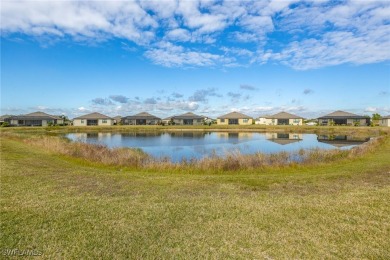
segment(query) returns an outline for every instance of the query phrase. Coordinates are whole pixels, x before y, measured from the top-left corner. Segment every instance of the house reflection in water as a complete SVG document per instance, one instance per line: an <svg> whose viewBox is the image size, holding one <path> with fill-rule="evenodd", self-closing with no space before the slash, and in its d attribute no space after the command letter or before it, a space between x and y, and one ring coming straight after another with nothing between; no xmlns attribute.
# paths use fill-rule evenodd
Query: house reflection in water
<svg viewBox="0 0 390 260"><path fill-rule="evenodd" d="M266 133L265 135L267 140L281 145L285 145L295 143L301 141L303 138L302 134L294 133Z"/></svg>
<svg viewBox="0 0 390 260"><path fill-rule="evenodd" d="M84 140L89 139L95 139L99 140L99 141L104 139L114 137L112 136L116 134L110 133L73 133L74 139Z"/></svg>
<svg viewBox="0 0 390 260"><path fill-rule="evenodd" d="M329 144L338 148L355 145L359 145L370 140L370 137L358 137L343 135L318 135L317 140L319 142Z"/></svg>
<svg viewBox="0 0 390 260"><path fill-rule="evenodd" d="M246 132L248 133L242 132L244 133L236 132L217 132L215 133L217 137L222 139L226 138L243 139L247 139L252 138L253 134L253 133Z"/></svg>

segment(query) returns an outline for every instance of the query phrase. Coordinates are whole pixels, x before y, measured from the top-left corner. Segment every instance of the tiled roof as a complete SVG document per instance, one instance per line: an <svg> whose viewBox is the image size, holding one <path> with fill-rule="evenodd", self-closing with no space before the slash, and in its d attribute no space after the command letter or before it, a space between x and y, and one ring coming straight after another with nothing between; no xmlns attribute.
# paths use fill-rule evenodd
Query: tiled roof
<svg viewBox="0 0 390 260"><path fill-rule="evenodd" d="M144 119L157 120L161 120L161 118L157 117L146 112L142 112L137 114L136 115L124 117L127 119Z"/></svg>
<svg viewBox="0 0 390 260"><path fill-rule="evenodd" d="M319 117L319 119L336 118L370 118L367 116L362 116L347 112L339 110L334 112L333 112L329 114L325 115L321 117Z"/></svg>
<svg viewBox="0 0 390 260"><path fill-rule="evenodd" d="M173 116L172 119L202 119L204 118L191 112L187 112L189 113L181 114L183 115Z"/></svg>
<svg viewBox="0 0 390 260"><path fill-rule="evenodd" d="M93 120L100 119L112 119L112 118L107 116L100 113L95 112L93 113L92 113L81 116L74 118L75 119L89 119Z"/></svg>
<svg viewBox="0 0 390 260"><path fill-rule="evenodd" d="M283 112L280 112L276 114L272 115L266 118L277 119L303 119L302 117L292 114L282 111Z"/></svg>
<svg viewBox="0 0 390 260"><path fill-rule="evenodd" d="M217 118L222 119L249 119L253 117L251 117L246 115L238 112L233 112L226 114L219 117Z"/></svg>
<svg viewBox="0 0 390 260"><path fill-rule="evenodd" d="M48 113L41 112L37 111L39 112L35 112L23 115L14 116L10 116L9 118L19 120L48 120L57 119L57 120L61 119L60 117L52 115L46 114Z"/></svg>

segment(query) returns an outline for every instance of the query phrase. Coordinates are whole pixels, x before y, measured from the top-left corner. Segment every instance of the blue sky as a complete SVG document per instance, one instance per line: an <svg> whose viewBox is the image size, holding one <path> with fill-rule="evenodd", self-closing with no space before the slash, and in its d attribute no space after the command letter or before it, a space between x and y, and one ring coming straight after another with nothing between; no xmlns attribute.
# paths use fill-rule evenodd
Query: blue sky
<svg viewBox="0 0 390 260"><path fill-rule="evenodd" d="M390 2L365 0L337 1L318 0L314 1L283 0L241 1L164 0L160 1L1 1L1 114L21 114L39 110L53 114L65 114L71 118L83 114L96 111L112 116L133 114L144 111L163 117L190 111L215 117L233 111L238 111L254 116L275 113L283 110L307 117L314 117L339 109L361 114L390 114Z"/></svg>

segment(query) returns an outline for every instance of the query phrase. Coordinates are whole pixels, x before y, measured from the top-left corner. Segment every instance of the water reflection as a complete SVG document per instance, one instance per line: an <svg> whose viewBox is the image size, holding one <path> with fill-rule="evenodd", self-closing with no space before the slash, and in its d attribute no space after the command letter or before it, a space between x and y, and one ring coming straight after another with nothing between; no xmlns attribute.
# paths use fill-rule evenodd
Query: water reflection
<svg viewBox="0 0 390 260"><path fill-rule="evenodd" d="M317 139L319 142L328 144L338 148L359 145L364 143L365 142L369 141L370 137L359 137L343 135L318 135Z"/></svg>
<svg viewBox="0 0 390 260"><path fill-rule="evenodd" d="M132 132L128 133L77 133L67 134L68 138L74 141L77 141L107 145L109 147L137 147L156 157L170 157L172 161L179 161L183 159L200 158L210 156L214 154L222 156L232 151L238 151L244 154L252 154L257 152L266 153L275 153L283 151L291 152L301 149L321 148L324 149L349 149L354 146L361 144L369 140L369 137L357 137L341 135L323 135L292 133L264 133L242 132L201 132L178 131L174 132L140 132L136 133Z"/></svg>
<svg viewBox="0 0 390 260"><path fill-rule="evenodd" d="M302 134L292 133L266 133L266 139L270 141L276 143L280 145L285 145L290 144L301 141L303 140L303 136Z"/></svg>

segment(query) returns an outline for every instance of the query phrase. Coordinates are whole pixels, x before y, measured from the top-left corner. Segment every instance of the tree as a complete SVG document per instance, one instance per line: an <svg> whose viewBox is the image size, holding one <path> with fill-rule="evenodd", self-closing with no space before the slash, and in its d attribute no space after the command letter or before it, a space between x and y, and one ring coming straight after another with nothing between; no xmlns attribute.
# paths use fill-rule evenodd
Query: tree
<svg viewBox="0 0 390 260"><path fill-rule="evenodd" d="M381 119L381 115L379 113L375 113L373 114L372 115L372 120L380 120Z"/></svg>

